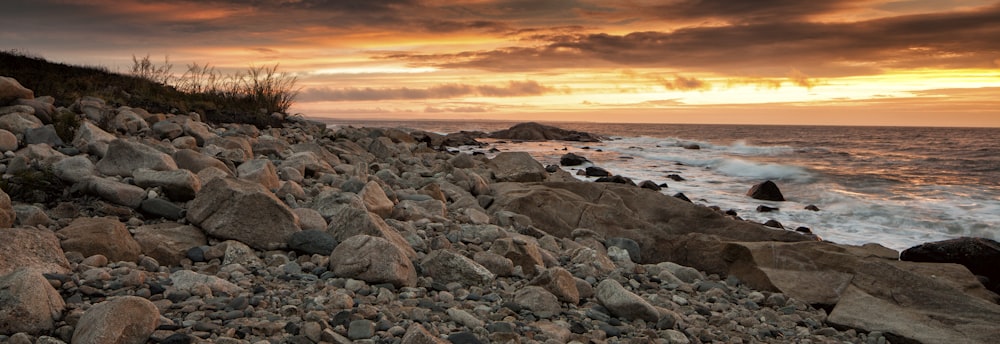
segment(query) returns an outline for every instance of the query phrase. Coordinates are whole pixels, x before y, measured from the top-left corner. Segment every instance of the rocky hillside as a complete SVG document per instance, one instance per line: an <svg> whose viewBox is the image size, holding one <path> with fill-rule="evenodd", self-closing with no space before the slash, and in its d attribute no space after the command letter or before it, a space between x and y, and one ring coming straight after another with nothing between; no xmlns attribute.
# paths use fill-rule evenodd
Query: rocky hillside
<svg viewBox="0 0 1000 344"><path fill-rule="evenodd" d="M208 125L195 114L166 114L104 103L101 99L84 97L56 109L52 98L38 97L11 78L0 78L0 145L3 179L0 215L0 343L634 343L780 343L991 342L1000 336L997 295L985 289L965 267L955 264L900 262L896 252L874 245L854 247L818 241L814 236L751 223L651 190L625 184L580 182L561 169L547 169L525 153L457 154L438 144L455 141L427 132L411 133L389 128L345 128L334 131L316 123L295 118L279 129L236 124ZM60 137L51 119L54 112L73 116L72 137Z"/></svg>

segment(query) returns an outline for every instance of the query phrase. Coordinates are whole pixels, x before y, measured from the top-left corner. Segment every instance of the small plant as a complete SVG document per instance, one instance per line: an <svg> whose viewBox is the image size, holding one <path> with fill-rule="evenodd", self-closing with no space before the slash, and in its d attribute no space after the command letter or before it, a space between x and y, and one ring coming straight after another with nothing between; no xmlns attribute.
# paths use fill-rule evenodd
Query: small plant
<svg viewBox="0 0 1000 344"><path fill-rule="evenodd" d="M50 203L60 198L68 186L59 178L55 174L50 167L36 170L34 169L28 169L15 172L8 178L0 181L0 188L11 197L12 200L25 203Z"/></svg>
<svg viewBox="0 0 1000 344"><path fill-rule="evenodd" d="M130 71L131 75L164 85L169 85L173 79L172 70L173 66L169 61L169 57L165 56L163 65L157 65L151 62L149 54L140 59L134 55L132 56L133 64Z"/></svg>
<svg viewBox="0 0 1000 344"><path fill-rule="evenodd" d="M57 134L63 142L72 142L75 136L76 130L80 125L80 121L76 113L63 109L53 118L53 124Z"/></svg>

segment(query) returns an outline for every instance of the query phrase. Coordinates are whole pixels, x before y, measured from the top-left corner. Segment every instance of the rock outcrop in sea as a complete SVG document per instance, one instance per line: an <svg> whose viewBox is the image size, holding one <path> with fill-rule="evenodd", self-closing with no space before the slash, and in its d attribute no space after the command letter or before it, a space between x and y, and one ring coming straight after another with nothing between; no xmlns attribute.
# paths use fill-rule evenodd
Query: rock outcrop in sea
<svg viewBox="0 0 1000 344"><path fill-rule="evenodd" d="M525 153L475 154L449 152L447 144L479 144L469 135L446 136L379 128L328 129L325 125L292 116L282 128L203 123L197 114L151 113L138 108L112 107L96 98L81 98L74 106L50 111L78 119L74 137L40 139L29 132L49 125L54 116L37 116L36 107L18 105L34 96L10 78L0 78L0 137L8 149L0 163L5 191L0 195L0 343L66 343L75 342L154 343L687 343L881 343L885 342L988 343L1000 338L998 297L960 264L899 261L899 253L878 245L850 246L820 241L815 236L749 222L646 188L628 184L584 182L561 169L548 170ZM51 105L51 97L36 100Z"/></svg>

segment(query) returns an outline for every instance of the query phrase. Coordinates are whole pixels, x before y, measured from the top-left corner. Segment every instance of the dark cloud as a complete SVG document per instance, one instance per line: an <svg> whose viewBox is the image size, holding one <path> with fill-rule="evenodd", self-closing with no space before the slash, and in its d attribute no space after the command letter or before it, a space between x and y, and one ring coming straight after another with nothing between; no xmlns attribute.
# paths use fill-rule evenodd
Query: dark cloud
<svg viewBox="0 0 1000 344"><path fill-rule="evenodd" d="M854 8L871 3L871 0L835 0L813 1L789 0L763 0L747 1L725 0L678 0L652 6L645 6L635 9L646 15L650 15L666 19L696 21L694 20L714 19L737 23L783 21L797 20L817 15L834 13Z"/></svg>
<svg viewBox="0 0 1000 344"><path fill-rule="evenodd" d="M903 16L849 23L780 22L685 28L670 32L635 32L623 35L605 34L554 35L543 37L548 43L534 47L510 47L486 51L471 51L447 54L397 54L380 57L406 60L417 65L428 65L446 68L469 68L493 71L528 71L557 68L628 67L651 67L674 68L697 71L768 76L785 76L790 68L821 77L878 73L880 68L974 68L993 67L1000 50L1000 4L972 11L967 11Z"/></svg>
<svg viewBox="0 0 1000 344"><path fill-rule="evenodd" d="M444 84L426 88L343 88L339 89L325 88L315 88L304 90L298 98L304 101L357 101L441 99L476 96L485 97L502 97L535 96L541 95L554 90L535 81L511 81L503 86L486 85L450 84Z"/></svg>
<svg viewBox="0 0 1000 344"><path fill-rule="evenodd" d="M671 80L662 80L663 86L669 90L690 91L703 91L711 89L711 84L703 80L692 77L685 77L681 75L677 75Z"/></svg>

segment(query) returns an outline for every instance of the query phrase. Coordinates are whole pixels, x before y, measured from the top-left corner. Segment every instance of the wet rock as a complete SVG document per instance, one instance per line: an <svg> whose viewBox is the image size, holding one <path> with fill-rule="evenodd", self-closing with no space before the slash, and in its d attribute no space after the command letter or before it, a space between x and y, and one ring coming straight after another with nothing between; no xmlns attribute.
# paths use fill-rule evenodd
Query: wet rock
<svg viewBox="0 0 1000 344"><path fill-rule="evenodd" d="M757 212L771 212L778 211L781 209L774 207L772 207L764 205L759 205L756 209Z"/></svg>
<svg viewBox="0 0 1000 344"><path fill-rule="evenodd" d="M909 248L901 252L900 259L904 261L921 262L950 263L960 264L968 268L973 274L984 276L989 279L985 284L987 288L1000 294L1000 272L997 268L1000 264L1000 242L984 238L963 237L948 240L926 243Z"/></svg>
<svg viewBox="0 0 1000 344"><path fill-rule="evenodd" d="M774 182L769 180L755 185L748 190L747 195L755 199L773 201L786 201L778 187Z"/></svg>
<svg viewBox="0 0 1000 344"><path fill-rule="evenodd" d="M655 191L659 191L662 190L662 187L654 182L653 182L649 180L646 180L642 182L637 185L641 188L648 189Z"/></svg>
<svg viewBox="0 0 1000 344"><path fill-rule="evenodd" d="M567 153L560 157L560 166L577 166L589 162L588 158L572 153Z"/></svg>
<svg viewBox="0 0 1000 344"><path fill-rule="evenodd" d="M595 166L588 166L585 170L585 175L591 177L609 177L613 175L610 172L603 168Z"/></svg>

